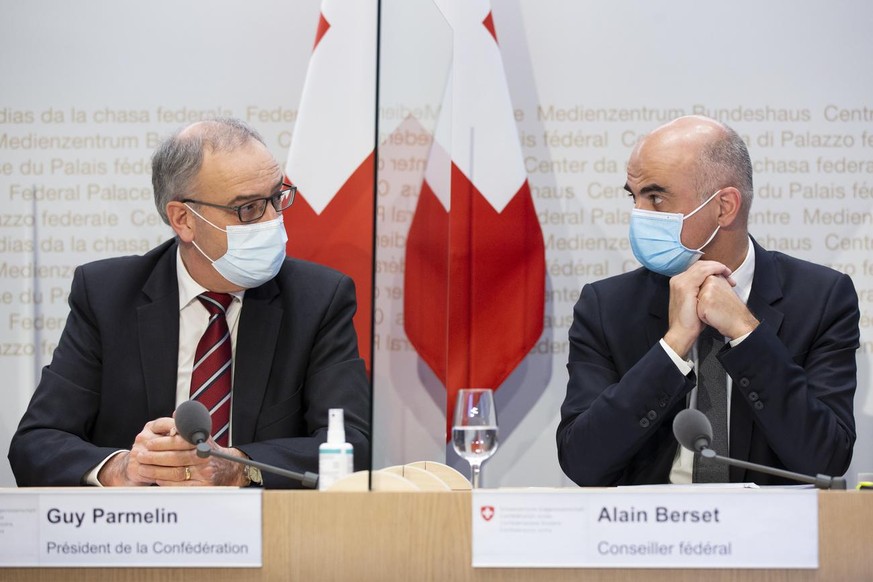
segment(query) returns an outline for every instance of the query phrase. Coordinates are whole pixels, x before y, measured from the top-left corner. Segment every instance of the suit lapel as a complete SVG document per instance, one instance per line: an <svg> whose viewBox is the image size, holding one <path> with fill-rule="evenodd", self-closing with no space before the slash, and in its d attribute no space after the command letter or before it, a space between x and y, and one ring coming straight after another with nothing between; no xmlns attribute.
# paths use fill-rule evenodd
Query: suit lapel
<svg viewBox="0 0 873 582"><path fill-rule="evenodd" d="M765 321L778 335L785 315L773 306L783 296L782 287L775 260L772 253L763 249L752 238L755 254L755 270L750 294L747 306L754 316L761 322ZM754 426L751 411L747 403L740 398L734 398L732 390L731 407L731 416L730 455L741 460L748 460ZM730 467L731 481L739 481L744 479L745 470L737 467Z"/></svg>
<svg viewBox="0 0 873 582"><path fill-rule="evenodd" d="M279 294L278 285L274 279L260 287L246 291L240 316L235 356L233 390L233 442L250 442L254 440L257 418L266 390L284 311L280 302L275 300Z"/></svg>
<svg viewBox="0 0 873 582"><path fill-rule="evenodd" d="M748 306L753 315L760 321L766 321L778 334L784 317L782 313L772 306L783 297L782 286L775 260L772 253L763 249L753 240L755 252L755 271L751 291L748 302Z"/></svg>
<svg viewBox="0 0 873 582"><path fill-rule="evenodd" d="M142 371L147 397L149 418L153 419L167 415L174 410L177 379L179 328L179 309L178 282L176 274L176 245L171 241L159 259L142 289L147 301L137 308L138 335L142 367Z"/></svg>

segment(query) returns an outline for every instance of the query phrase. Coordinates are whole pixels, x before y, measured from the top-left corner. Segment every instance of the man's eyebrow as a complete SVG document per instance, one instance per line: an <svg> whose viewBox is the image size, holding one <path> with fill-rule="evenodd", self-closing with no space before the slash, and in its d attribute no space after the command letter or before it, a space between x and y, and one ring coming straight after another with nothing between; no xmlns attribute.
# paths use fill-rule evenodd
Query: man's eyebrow
<svg viewBox="0 0 873 582"><path fill-rule="evenodd" d="M261 194L242 194L236 196L230 201L228 205L237 205L246 203L248 201L252 200L266 198ZM274 185L270 192L278 191L284 183L285 179L284 175L279 178L278 182Z"/></svg>
<svg viewBox="0 0 873 582"><path fill-rule="evenodd" d="M668 189L657 184L652 184L644 187L640 189L639 195L642 195L654 192L663 193L667 193ZM626 182L623 189L633 195L633 192Z"/></svg>
<svg viewBox="0 0 873 582"><path fill-rule="evenodd" d="M645 194L653 192L665 193L668 192L667 188L661 186L657 184L652 184L644 187L640 189L640 194Z"/></svg>

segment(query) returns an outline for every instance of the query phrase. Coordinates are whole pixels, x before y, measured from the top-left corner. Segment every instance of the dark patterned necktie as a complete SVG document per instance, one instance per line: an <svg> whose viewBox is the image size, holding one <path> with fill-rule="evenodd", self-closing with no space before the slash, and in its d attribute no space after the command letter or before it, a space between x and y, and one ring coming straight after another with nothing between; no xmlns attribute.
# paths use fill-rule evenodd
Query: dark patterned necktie
<svg viewBox="0 0 873 582"><path fill-rule="evenodd" d="M210 313L208 325L196 348L194 364L191 381L190 398L203 403L210 412L212 420L212 437L219 446L227 447L229 442L229 432L231 401L232 351L229 329L226 318L226 312L233 299L231 295L223 293L206 292L197 297Z"/></svg>
<svg viewBox="0 0 873 582"><path fill-rule="evenodd" d="M698 366L697 409L705 414L712 424L713 436L711 447L718 455L728 456L727 395L726 373L716 356L718 352L724 345L724 337L714 328L706 327L698 339ZM703 458L699 455L695 455L693 470L693 483L729 483L728 465Z"/></svg>

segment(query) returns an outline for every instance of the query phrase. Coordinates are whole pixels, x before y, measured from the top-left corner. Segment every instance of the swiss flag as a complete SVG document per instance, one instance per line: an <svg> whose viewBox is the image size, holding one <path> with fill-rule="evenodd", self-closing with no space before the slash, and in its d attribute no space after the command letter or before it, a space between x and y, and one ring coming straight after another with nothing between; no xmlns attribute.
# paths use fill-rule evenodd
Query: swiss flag
<svg viewBox="0 0 873 582"><path fill-rule="evenodd" d="M453 71L445 96L415 215L409 231L406 255L404 306L404 327L417 352L447 387L447 420L451 415L458 388L498 388L535 344L543 329L545 282L545 256L543 238L530 193L499 49L488 0L436 0L453 31Z"/></svg>
<svg viewBox="0 0 873 582"><path fill-rule="evenodd" d="M298 194L293 206L285 215L289 255L328 265L350 276L356 284L358 309L354 320L361 354L370 370L372 263L375 157L374 152L376 113L375 109L377 0L324 0L285 170L290 181L298 187Z"/></svg>

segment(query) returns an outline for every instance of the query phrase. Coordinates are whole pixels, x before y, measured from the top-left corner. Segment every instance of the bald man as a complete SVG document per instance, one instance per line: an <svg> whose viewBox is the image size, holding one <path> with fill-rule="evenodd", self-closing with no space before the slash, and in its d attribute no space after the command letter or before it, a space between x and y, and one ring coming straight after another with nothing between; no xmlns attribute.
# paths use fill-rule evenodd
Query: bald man
<svg viewBox="0 0 873 582"><path fill-rule="evenodd" d="M9 460L19 486L171 486L208 485L298 487L299 483L214 457L203 459L177 434L172 414L178 404L190 398L204 399L223 381L222 392L211 401L213 432L210 444L230 455L248 458L298 472L317 471L318 446L326 440L329 408L344 408L346 438L354 447L355 469L368 468L370 390L352 322L356 308L354 284L348 277L321 266L285 257L286 235L281 213L292 204L295 193L257 132L236 119L217 119L188 126L161 143L152 160L155 207L176 236L144 255L101 260L76 269L69 298L70 312L60 341L11 442ZM212 325L222 326L211 347L200 350ZM225 348L227 357L212 356ZM207 372L212 357L217 365Z"/></svg>
<svg viewBox="0 0 873 582"><path fill-rule="evenodd" d="M693 454L679 447L671 431L676 413L703 400L698 384L702 374L697 344L705 329L724 344L711 360L726 389L727 441L715 449L721 455L806 474L843 475L849 465L856 436L853 409L856 375L855 351L859 346L859 305L851 278L834 270L761 248L748 233L748 217L753 196L752 167L745 143L731 128L705 117L689 116L666 123L638 142L628 160L626 188L634 204L630 228L631 247L643 268L584 286L574 310L574 321L570 330L569 379L557 434L559 459L564 472L580 486L600 486L692 482L697 476ZM791 481L731 466L718 481L777 484Z"/></svg>

